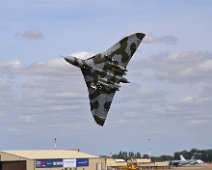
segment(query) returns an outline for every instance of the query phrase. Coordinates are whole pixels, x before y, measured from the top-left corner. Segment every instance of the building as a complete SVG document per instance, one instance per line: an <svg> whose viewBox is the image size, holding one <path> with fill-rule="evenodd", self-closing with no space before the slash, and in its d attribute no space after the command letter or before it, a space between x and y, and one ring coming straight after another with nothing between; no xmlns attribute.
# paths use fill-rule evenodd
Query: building
<svg viewBox="0 0 212 170"><path fill-rule="evenodd" d="M127 164L125 160L121 159L107 158L106 161L107 170L112 169L110 170L115 169L116 169L121 166L127 166Z"/></svg>
<svg viewBox="0 0 212 170"><path fill-rule="evenodd" d="M132 163L141 164L150 163L151 161L151 159L145 158L135 158L127 160L127 163Z"/></svg>
<svg viewBox="0 0 212 170"><path fill-rule="evenodd" d="M55 170L106 170L106 159L98 156L89 154L83 153L78 150L15 150L11 151L0 151L0 170Z"/></svg>

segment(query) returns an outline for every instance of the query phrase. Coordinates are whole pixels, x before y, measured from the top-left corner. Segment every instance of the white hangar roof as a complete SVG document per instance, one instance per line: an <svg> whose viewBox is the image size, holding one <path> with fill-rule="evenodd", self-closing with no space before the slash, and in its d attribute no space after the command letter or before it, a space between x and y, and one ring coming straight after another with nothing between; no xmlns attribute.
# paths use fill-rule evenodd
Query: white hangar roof
<svg viewBox="0 0 212 170"><path fill-rule="evenodd" d="M76 150L4 150L6 151L1 151L1 153L4 153L8 155L20 157L28 159L55 159L64 158L98 158L98 156L85 153L80 152Z"/></svg>

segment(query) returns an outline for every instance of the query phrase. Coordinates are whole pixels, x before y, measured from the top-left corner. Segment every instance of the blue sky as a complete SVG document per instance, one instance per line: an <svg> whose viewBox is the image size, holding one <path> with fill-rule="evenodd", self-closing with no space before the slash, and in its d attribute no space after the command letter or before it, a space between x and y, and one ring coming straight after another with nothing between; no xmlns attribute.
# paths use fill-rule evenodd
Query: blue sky
<svg viewBox="0 0 212 170"><path fill-rule="evenodd" d="M116 153L120 151L138 151L144 154L151 150L151 155L172 154L176 151L194 148L204 149L211 148L212 139L210 132L212 121L211 105L212 99L212 53L211 49L212 39L211 31L212 23L210 18L212 2L208 0L175 1L165 0L118 0L114 1L110 0L105 1L89 0L85 2L81 0L63 0L57 1L41 0L0 1L0 57L0 131L2 135L0 143L0 149L50 149L54 147L54 137L58 138L58 148L79 148L83 151L94 154L105 154ZM128 33L141 32L146 33L146 37L133 57L129 65L127 78L131 83L123 86L115 97L105 124L103 128L95 124L90 112L87 90L80 70L65 63L59 56L73 54L77 57L87 57L107 49Z"/></svg>

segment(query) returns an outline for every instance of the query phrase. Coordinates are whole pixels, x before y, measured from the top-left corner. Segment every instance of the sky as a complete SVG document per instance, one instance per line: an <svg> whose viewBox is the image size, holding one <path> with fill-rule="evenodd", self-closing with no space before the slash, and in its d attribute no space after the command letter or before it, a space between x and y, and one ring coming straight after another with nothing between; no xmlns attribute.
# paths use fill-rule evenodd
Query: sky
<svg viewBox="0 0 212 170"><path fill-rule="evenodd" d="M0 0L0 7L0 123L0 150L33 149L53 149L55 136L57 140L57 149L69 149L78 148L83 152L99 155L108 155L122 151L140 152L142 154L160 155L167 154L171 155L175 152L194 148L201 149L212 149L212 137L211 132L212 126L212 53L211 49L212 39L212 0L173 1L167 0L89 0L85 1L81 0ZM106 50L126 35L135 32L142 32L147 34L128 65L128 72L126 77L131 83L122 85L121 89L116 93L107 118L104 127L98 126L93 119L90 110L87 88L83 77L79 69L65 62L59 55L71 55L81 58L86 58Z"/></svg>

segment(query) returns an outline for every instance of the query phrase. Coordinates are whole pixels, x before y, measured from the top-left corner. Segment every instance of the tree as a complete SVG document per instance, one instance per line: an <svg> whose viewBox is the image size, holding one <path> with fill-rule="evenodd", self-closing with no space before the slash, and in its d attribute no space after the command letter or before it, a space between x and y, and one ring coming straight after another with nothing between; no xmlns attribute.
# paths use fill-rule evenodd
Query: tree
<svg viewBox="0 0 212 170"><path fill-rule="evenodd" d="M143 158L148 159L149 159L149 155L148 154L144 154L143 157Z"/></svg>
<svg viewBox="0 0 212 170"><path fill-rule="evenodd" d="M141 158L141 156L140 152L137 152L135 157L137 158Z"/></svg>
<svg viewBox="0 0 212 170"><path fill-rule="evenodd" d="M158 157L151 156L152 161L164 161L175 160L179 160L180 158L180 154L182 154L185 158L186 159L191 159L192 155L195 153L197 153L198 159L200 159L204 161L205 162L212 162L212 149L204 150L199 150L194 148L189 151L185 150L179 152L175 152L174 155L175 156L166 155L162 155ZM119 154L113 154L112 157L118 159L123 159L127 161L128 159L135 158L141 158L141 155L138 151L137 153L131 152L126 152L120 151ZM149 155L148 154L144 154L143 157L148 159L149 157Z"/></svg>

